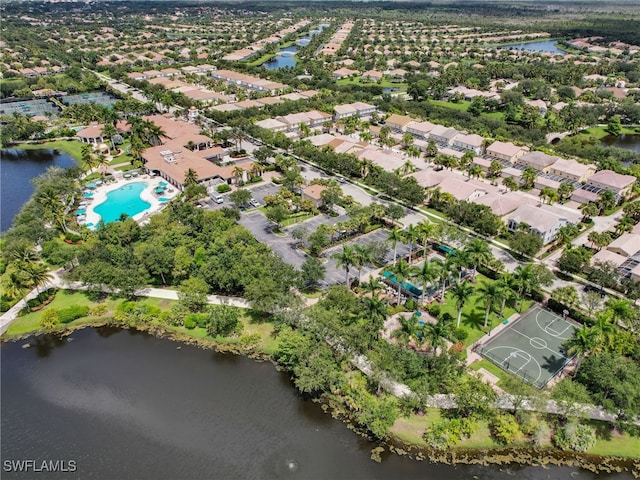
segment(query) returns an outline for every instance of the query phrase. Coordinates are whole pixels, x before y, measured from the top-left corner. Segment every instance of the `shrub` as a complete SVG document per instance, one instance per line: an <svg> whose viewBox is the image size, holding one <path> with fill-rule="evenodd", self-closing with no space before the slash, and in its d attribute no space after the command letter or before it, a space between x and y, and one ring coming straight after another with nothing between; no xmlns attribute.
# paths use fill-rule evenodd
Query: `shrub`
<svg viewBox="0 0 640 480"><path fill-rule="evenodd" d="M429 314L437 318L438 317L440 313L441 307L439 304L435 303L428 305L426 309Z"/></svg>
<svg viewBox="0 0 640 480"><path fill-rule="evenodd" d="M80 235L70 232L66 232L65 235L65 239L68 241L73 243L78 242L82 240L82 238Z"/></svg>
<svg viewBox="0 0 640 480"><path fill-rule="evenodd" d="M457 328L453 331L453 335L458 341L463 342L468 338L468 331L463 328Z"/></svg>
<svg viewBox="0 0 640 480"><path fill-rule="evenodd" d="M225 193L231 191L231 187L226 183L222 183L224 184L221 184L216 187L216 191L219 193Z"/></svg>
<svg viewBox="0 0 640 480"><path fill-rule="evenodd" d="M464 437L469 437L476 429L477 425L473 420L466 418L455 418L451 419L446 419L439 422L435 423L424 431L423 438L430 447L443 450L454 446Z"/></svg>
<svg viewBox="0 0 640 480"><path fill-rule="evenodd" d="M585 452L595 445L596 441L596 437L594 429L590 426L573 422L568 422L563 428L556 430L553 440L554 444L559 448L563 450L573 450L577 452Z"/></svg>
<svg viewBox="0 0 640 480"><path fill-rule="evenodd" d="M194 319L188 316L184 318L184 324L185 328L189 329L193 329L196 327L196 323Z"/></svg>
<svg viewBox="0 0 640 480"><path fill-rule="evenodd" d="M58 313L59 322L65 324L77 319L87 316L89 312L89 307L75 304L60 310Z"/></svg>
<svg viewBox="0 0 640 480"><path fill-rule="evenodd" d="M159 308L144 303L129 301L119 304L114 314L114 319L124 322L149 322L159 316L161 312Z"/></svg>
<svg viewBox="0 0 640 480"><path fill-rule="evenodd" d="M189 322L189 324L193 323L197 326L202 328L206 328L209 322L209 317L207 314L199 313L192 313L188 315L184 318L185 327Z"/></svg>
<svg viewBox="0 0 640 480"><path fill-rule="evenodd" d="M417 307L416 301L412 299L407 299L405 303L405 308L408 310L415 310Z"/></svg>
<svg viewBox="0 0 640 480"><path fill-rule="evenodd" d="M54 308L50 308L43 313L39 321L40 326L47 329L52 328L59 322L59 311Z"/></svg>
<svg viewBox="0 0 640 480"><path fill-rule="evenodd" d="M88 312L90 316L94 316L98 317L104 315L107 311L108 310L106 305L104 304L99 304L90 308Z"/></svg>
<svg viewBox="0 0 640 480"><path fill-rule="evenodd" d="M490 425L491 434L499 443L507 445L513 443L520 431L519 426L514 417L508 414L499 414L494 417Z"/></svg>

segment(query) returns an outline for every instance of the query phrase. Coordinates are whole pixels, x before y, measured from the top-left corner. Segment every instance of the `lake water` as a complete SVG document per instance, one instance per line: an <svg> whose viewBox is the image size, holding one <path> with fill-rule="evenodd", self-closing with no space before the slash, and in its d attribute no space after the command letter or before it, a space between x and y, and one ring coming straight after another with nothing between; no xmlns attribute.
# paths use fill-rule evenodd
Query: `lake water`
<svg viewBox="0 0 640 480"><path fill-rule="evenodd" d="M512 49L523 50L531 52L544 52L556 54L566 54L566 52L557 47L557 42L553 40L545 40L547 41L542 41L527 43L515 43L501 44L496 48L505 49Z"/></svg>
<svg viewBox="0 0 640 480"><path fill-rule="evenodd" d="M3 461L22 459L76 461L76 473L37 475L49 479L91 478L120 480L133 479L374 479L485 480L632 479L628 474L599 475L569 467L487 467L467 465L451 466L419 462L395 455L384 455L382 464L370 460L370 450L376 445L352 432L341 422L324 413L319 405L303 399L297 395L286 374L278 372L270 363L260 363L239 356L225 355L160 339L141 333L110 328L97 328L74 332L68 341L48 336L1 345L1 454ZM35 477L3 472L3 479ZM33 345L30 349L21 348L26 341Z"/></svg>
<svg viewBox="0 0 640 480"><path fill-rule="evenodd" d="M640 134L621 134L623 135L616 136L608 135L602 138L602 144L605 145L634 151L640 153Z"/></svg>
<svg viewBox="0 0 640 480"><path fill-rule="evenodd" d="M1 173L0 188L0 231L5 231L11 226L14 217L31 196L34 190L29 180L45 172L48 167L55 166L65 168L73 166L77 163L72 157L65 153L55 154L53 150L45 149L32 150L12 149L1 149L0 154L0 169Z"/></svg>
<svg viewBox="0 0 640 480"><path fill-rule="evenodd" d="M276 56L263 64L264 67L269 70L273 70L288 67L295 67L297 60L295 57L299 47L303 47L308 45L312 37L321 32L327 25L322 24L317 28L319 29L312 30L307 34L296 40L296 44L286 47L280 49Z"/></svg>

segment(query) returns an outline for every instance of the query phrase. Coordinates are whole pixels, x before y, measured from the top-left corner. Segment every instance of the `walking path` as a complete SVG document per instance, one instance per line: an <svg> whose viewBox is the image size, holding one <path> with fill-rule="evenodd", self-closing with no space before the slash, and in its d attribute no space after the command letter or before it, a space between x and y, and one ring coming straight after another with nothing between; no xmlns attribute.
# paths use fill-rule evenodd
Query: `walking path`
<svg viewBox="0 0 640 480"><path fill-rule="evenodd" d="M19 312L27 306L27 301L36 297L38 293L35 288L9 310L0 316L0 335L6 332L10 325L17 317ZM80 291L89 290L89 287L78 282L68 282L61 278L62 269L51 273L52 279L41 287L41 291L51 288L55 288ZM164 289L148 287L135 291L135 296L158 298L172 300L178 300L178 291L170 289ZM244 299L239 297L216 295L209 295L207 298L209 304L222 305L228 305L243 308L251 308L250 303Z"/></svg>

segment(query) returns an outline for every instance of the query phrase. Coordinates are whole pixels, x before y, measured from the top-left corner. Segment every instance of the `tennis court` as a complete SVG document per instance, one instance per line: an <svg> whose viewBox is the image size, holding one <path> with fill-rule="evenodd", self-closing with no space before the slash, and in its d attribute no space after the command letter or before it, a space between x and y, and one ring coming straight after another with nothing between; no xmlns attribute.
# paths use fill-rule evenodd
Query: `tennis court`
<svg viewBox="0 0 640 480"><path fill-rule="evenodd" d="M577 326L573 323L557 315L538 306L534 306L513 323L492 338L476 348L477 352L504 370L520 377L526 382L538 388L542 388L565 367L570 360L563 345L572 336Z"/></svg>

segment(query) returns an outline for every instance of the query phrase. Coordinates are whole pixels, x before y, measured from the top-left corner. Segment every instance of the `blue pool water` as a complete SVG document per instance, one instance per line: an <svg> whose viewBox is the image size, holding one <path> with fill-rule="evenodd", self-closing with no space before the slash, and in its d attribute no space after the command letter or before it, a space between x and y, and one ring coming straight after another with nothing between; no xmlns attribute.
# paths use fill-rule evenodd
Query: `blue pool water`
<svg viewBox="0 0 640 480"><path fill-rule="evenodd" d="M104 202L96 206L94 210L102 219L106 224L118 220L123 213L132 217L142 212L150 207L149 203L141 199L140 194L148 185L142 182L133 182L125 185L108 193L107 198Z"/></svg>

